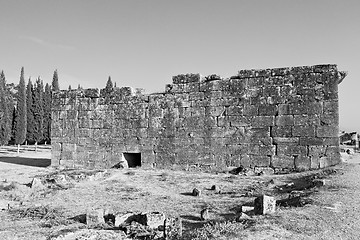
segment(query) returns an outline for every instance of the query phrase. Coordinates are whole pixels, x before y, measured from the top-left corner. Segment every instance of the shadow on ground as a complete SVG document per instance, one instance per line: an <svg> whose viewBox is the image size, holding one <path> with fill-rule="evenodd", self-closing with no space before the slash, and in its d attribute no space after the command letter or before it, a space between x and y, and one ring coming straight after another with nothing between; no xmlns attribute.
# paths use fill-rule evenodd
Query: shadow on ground
<svg viewBox="0 0 360 240"><path fill-rule="evenodd" d="M51 165L51 159L37 158L33 158L15 157L0 157L0 162L2 162L14 164L30 166L39 167L47 167Z"/></svg>

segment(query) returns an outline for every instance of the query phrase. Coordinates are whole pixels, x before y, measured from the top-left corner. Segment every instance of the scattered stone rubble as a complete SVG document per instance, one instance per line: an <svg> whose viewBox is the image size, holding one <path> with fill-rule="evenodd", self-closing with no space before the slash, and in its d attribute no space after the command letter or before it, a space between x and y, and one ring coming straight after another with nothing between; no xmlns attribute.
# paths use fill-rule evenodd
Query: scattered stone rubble
<svg viewBox="0 0 360 240"><path fill-rule="evenodd" d="M128 236L134 238L143 238L147 237L151 239L161 239L161 237L167 236L168 238L182 235L182 226L180 218L172 218L166 217L163 213L157 212L131 213L121 214L123 213L117 213L113 214L108 212L104 214L105 213L104 209L90 209L86 215L86 223L88 227L104 226L105 222L106 215L112 215L114 222L110 222L110 225L114 227L114 229L119 229L123 231Z"/></svg>
<svg viewBox="0 0 360 240"><path fill-rule="evenodd" d="M73 220L86 224L88 229L79 230L56 238L58 240L67 240L78 239L86 236L90 239L94 236L100 236L105 237L100 239L131 239L135 238L146 239L171 239L182 235L182 223L180 217L168 217L163 213L159 212L123 213L115 213L109 210L100 208L94 208L87 211L83 218L70 218ZM276 206L287 207L300 207L310 203L304 196L306 196L306 190L328 186L330 181L322 178L324 174L329 174L337 171L329 169L322 172L299 179L300 181L287 183L283 185L276 185L274 179L268 180L264 183L264 186L270 187L279 192L288 194L288 197L276 198L265 194L257 195L252 204L242 205L234 220L245 224L254 220L253 215L262 215L273 214L276 210ZM68 171L40 177L35 177L28 186L33 191L43 191L53 184L60 184L65 185L72 181L86 180L91 181L103 178L108 173L105 171L80 172L78 171ZM16 206L10 201L0 200L0 210L9 210L12 208L20 208L20 203ZM207 206L200 211L200 221L210 221L209 212L210 210ZM5 181L1 185L1 189L10 190L16 187L16 184ZM246 172L246 168L241 167L234 170L232 174L241 174ZM190 195L199 197L201 194L201 190L195 187ZM220 192L220 188L216 185L211 185L210 191ZM39 210L47 208L35 208L33 215L38 214ZM98 230L103 228L108 230ZM40 215L44 213L40 212Z"/></svg>

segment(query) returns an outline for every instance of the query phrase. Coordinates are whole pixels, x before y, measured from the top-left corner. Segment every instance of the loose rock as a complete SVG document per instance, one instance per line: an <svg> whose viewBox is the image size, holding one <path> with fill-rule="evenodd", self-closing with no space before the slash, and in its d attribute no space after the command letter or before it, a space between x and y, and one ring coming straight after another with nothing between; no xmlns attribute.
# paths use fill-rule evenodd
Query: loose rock
<svg viewBox="0 0 360 240"><path fill-rule="evenodd" d="M209 219L209 212L208 208L204 208L206 209L201 210L200 214L200 218L203 222L204 221Z"/></svg>
<svg viewBox="0 0 360 240"><path fill-rule="evenodd" d="M164 225L165 217L166 216L162 213L158 212L152 212L150 213L145 213L145 225L152 229L156 229L160 226Z"/></svg>
<svg viewBox="0 0 360 240"><path fill-rule="evenodd" d="M255 199L254 204L254 213L259 215L270 214L274 213L275 211L276 202L275 198L270 196L263 195Z"/></svg>
<svg viewBox="0 0 360 240"><path fill-rule="evenodd" d="M45 189L45 187L39 178L33 178L32 182L31 183L31 187L32 189L38 191L36 190L40 190Z"/></svg>
<svg viewBox="0 0 360 240"><path fill-rule="evenodd" d="M125 214L115 214L115 222L114 226L116 227L120 227L118 226L123 225L127 223L131 223L129 221L134 214L132 213L127 213Z"/></svg>
<svg viewBox="0 0 360 240"><path fill-rule="evenodd" d="M220 187L219 187L216 185L212 185L211 190L215 191L215 193L220 193L221 192Z"/></svg>
<svg viewBox="0 0 360 240"><path fill-rule="evenodd" d="M231 171L228 172L235 175L237 175L245 170L245 169L241 164L240 166L236 168L231 170Z"/></svg>
<svg viewBox="0 0 360 240"><path fill-rule="evenodd" d="M104 210L102 209L91 209L87 211L86 218L86 223L88 226L93 225L105 224L104 217Z"/></svg>
<svg viewBox="0 0 360 240"><path fill-rule="evenodd" d="M326 182L328 182L324 179L315 179L311 182L315 185L313 186L320 187L327 185Z"/></svg>
<svg viewBox="0 0 360 240"><path fill-rule="evenodd" d="M201 194L201 190L200 190L196 188L194 188L192 192L192 195L195 196L200 196Z"/></svg>
<svg viewBox="0 0 360 240"><path fill-rule="evenodd" d="M238 222L243 222L244 220L248 220L252 219L250 216L244 213L240 213L240 215L234 220Z"/></svg>
<svg viewBox="0 0 360 240"><path fill-rule="evenodd" d="M244 213L249 212L254 210L254 207L252 206L243 206L245 205L241 206L241 213Z"/></svg>

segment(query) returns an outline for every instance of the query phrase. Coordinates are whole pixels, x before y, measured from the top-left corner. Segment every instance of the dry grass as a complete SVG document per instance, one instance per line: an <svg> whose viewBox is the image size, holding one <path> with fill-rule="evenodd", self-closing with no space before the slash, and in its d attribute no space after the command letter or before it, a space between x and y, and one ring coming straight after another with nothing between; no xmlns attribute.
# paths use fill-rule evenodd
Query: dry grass
<svg viewBox="0 0 360 240"><path fill-rule="evenodd" d="M314 178L331 178L341 176L342 171L325 170L285 175L261 176L250 177L218 173L185 172L168 170L120 169L111 169L98 178L92 178L102 170L90 171L84 171L65 169L60 171L54 170L32 171L26 172L27 167L23 167L23 176L34 175L56 179L56 175L66 175L66 180L74 185L68 188L50 188L51 184L47 185L46 195L36 195L28 194L25 208L17 209L9 212L13 226L18 226L30 221L37 225L41 234L48 236L55 236L59 233L74 231L82 226L72 227L68 219L72 217L85 214L88 209L93 207L107 209L112 212L117 213L162 211L168 216L178 216L182 218L184 234L183 239L309 239L313 236L322 236L322 231L328 229L327 218L331 216L323 206L331 206L331 197L325 201L320 196L328 192L337 196L342 194L347 188L346 183L333 184L319 189L309 184ZM234 221L237 217L242 205L251 205L255 197L264 194L272 195L279 199L288 197L294 190L308 196L313 202L302 207L278 207L276 214L269 216L252 216L252 221L238 222ZM0 183L0 198L7 199L23 190L24 185L19 189L14 185ZM17 232L5 224L12 234L20 239L38 239L38 235L26 228L22 228ZM209 221L200 221L200 212L204 207L209 208ZM189 194L196 186L202 193L200 197L194 197ZM221 193L211 190L211 185L216 185L221 189ZM0 212L0 219L7 214ZM20 170L16 168L16 175ZM37 204L32 204L35 199Z"/></svg>

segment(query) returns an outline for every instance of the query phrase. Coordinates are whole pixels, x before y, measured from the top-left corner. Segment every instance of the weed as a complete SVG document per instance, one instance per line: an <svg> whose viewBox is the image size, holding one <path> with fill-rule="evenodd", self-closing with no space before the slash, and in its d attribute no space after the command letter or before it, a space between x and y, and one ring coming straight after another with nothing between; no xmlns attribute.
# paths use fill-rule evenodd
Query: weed
<svg viewBox="0 0 360 240"><path fill-rule="evenodd" d="M1 183L0 186L0 191L10 191L16 188L16 183L14 182L9 183L11 184L6 183L6 184Z"/></svg>
<svg viewBox="0 0 360 240"><path fill-rule="evenodd" d="M63 225L71 224L73 221L66 218L61 210L56 208L51 208L47 206L37 206L39 207L34 207L15 209L11 209L9 212L16 218L30 218L34 220L37 219L43 220L39 223L41 227L49 227Z"/></svg>
<svg viewBox="0 0 360 240"><path fill-rule="evenodd" d="M213 239L218 239L221 237L224 239L232 238L236 237L240 237L240 235L239 235L247 226L241 223L235 222L226 221L224 222L218 222L205 224L202 228L195 229L185 233L181 239L185 240L186 239L202 240Z"/></svg>

